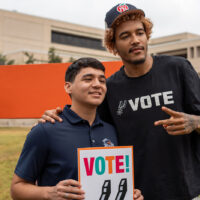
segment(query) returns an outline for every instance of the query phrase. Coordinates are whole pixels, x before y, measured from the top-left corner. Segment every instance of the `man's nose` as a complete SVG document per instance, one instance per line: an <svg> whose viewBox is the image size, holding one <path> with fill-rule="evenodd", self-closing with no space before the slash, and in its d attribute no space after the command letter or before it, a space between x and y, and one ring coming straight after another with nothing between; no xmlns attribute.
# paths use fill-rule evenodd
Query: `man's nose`
<svg viewBox="0 0 200 200"><path fill-rule="evenodd" d="M134 34L132 34L130 43L133 44L135 44L139 43L139 38Z"/></svg>
<svg viewBox="0 0 200 200"><path fill-rule="evenodd" d="M95 87L99 87L100 86L100 82L99 79L94 79L92 83L92 86Z"/></svg>

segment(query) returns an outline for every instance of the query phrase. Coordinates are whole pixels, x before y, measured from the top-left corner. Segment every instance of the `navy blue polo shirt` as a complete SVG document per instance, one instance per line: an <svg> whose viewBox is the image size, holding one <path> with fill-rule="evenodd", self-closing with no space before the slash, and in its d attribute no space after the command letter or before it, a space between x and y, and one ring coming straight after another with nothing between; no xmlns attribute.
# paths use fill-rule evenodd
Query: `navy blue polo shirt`
<svg viewBox="0 0 200 200"><path fill-rule="evenodd" d="M66 106L64 109L62 114L60 115L63 120L63 123L57 122L54 124L49 123L39 124L31 130L27 136L24 146L16 167L15 172L19 177L28 181L33 182L37 181L39 186L52 186L56 185L59 181L67 179L78 179L77 160L77 148L89 147L93 147L112 146L117 145L116 131L113 126L101 120L97 114L94 122L91 127L89 123L81 118L69 108Z"/></svg>

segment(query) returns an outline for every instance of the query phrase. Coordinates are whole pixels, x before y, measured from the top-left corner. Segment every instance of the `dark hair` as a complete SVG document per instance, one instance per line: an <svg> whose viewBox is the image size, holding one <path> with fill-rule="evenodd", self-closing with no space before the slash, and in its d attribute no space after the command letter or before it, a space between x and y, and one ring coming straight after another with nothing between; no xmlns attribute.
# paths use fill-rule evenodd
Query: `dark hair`
<svg viewBox="0 0 200 200"><path fill-rule="evenodd" d="M117 18L116 22L112 25L113 26L105 31L104 41L104 45L108 50L110 52L116 55L116 54L114 50L115 40L115 31L118 26L124 22L129 21L131 20L136 21L138 20L142 22L148 40L150 38L152 31L152 29L153 25L149 18L144 17L141 13L132 13L130 14L124 15L118 19Z"/></svg>
<svg viewBox="0 0 200 200"><path fill-rule="evenodd" d="M82 57L84 58L81 58L75 61L70 65L66 71L65 77L65 81L68 82L72 82L74 81L76 76L80 71L83 68L89 67L101 70L104 72L105 72L105 68L101 62L94 58L86 57Z"/></svg>

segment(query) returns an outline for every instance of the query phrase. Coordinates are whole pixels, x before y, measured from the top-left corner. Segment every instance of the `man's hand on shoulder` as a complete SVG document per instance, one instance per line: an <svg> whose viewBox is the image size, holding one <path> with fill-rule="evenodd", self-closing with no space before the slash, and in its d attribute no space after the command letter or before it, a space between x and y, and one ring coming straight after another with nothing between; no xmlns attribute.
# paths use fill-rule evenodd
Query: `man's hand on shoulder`
<svg viewBox="0 0 200 200"><path fill-rule="evenodd" d="M195 130L198 132L200 132L200 116L193 115L184 113L182 112L178 112L163 106L162 109L165 112L170 115L170 118L168 119L163 120L159 120L155 122L154 123L155 126L161 125L164 127L168 134L173 135L180 135L189 134L193 131Z"/></svg>
<svg viewBox="0 0 200 200"><path fill-rule="evenodd" d="M57 121L62 122L62 118L61 118L57 115L60 114L62 112L62 108L60 107L58 107L55 109L45 111L41 118L38 120L38 123L44 123L48 121L52 123L56 123L54 122Z"/></svg>

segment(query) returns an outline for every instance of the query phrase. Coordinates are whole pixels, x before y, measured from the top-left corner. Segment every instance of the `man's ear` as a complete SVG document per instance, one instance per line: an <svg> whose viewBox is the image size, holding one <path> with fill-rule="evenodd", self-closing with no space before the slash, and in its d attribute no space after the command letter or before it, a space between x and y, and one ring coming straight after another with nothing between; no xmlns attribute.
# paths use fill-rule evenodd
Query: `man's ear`
<svg viewBox="0 0 200 200"><path fill-rule="evenodd" d="M70 95L72 91L72 83L70 82L65 82L64 88L67 94L68 93Z"/></svg>
<svg viewBox="0 0 200 200"><path fill-rule="evenodd" d="M119 54L118 53L116 46L114 44L113 49L114 56L115 55Z"/></svg>

